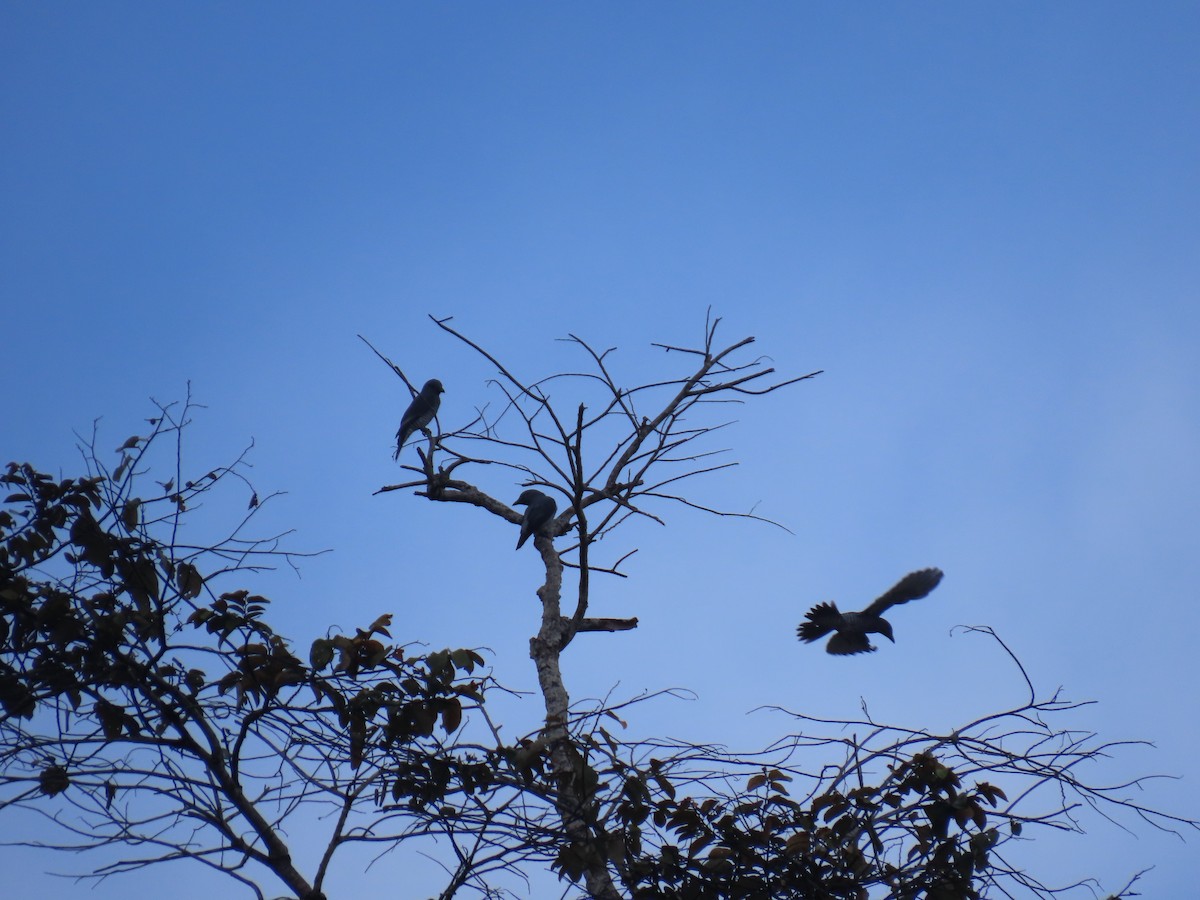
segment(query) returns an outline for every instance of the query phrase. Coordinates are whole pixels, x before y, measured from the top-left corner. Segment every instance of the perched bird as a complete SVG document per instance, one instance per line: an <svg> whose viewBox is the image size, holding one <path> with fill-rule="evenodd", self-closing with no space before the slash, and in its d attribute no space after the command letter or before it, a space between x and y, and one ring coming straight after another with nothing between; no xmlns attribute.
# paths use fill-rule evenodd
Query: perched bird
<svg viewBox="0 0 1200 900"><path fill-rule="evenodd" d="M941 581L944 572L936 568L927 568L907 574L893 587L860 612L841 613L833 602L815 605L806 615L807 621L798 625L797 634L802 641L813 642L832 632L836 632L827 644L827 652L836 656L876 651L876 647L870 644L867 635L871 633L881 634L894 642L892 625L880 615L890 607L927 596Z"/></svg>
<svg viewBox="0 0 1200 900"><path fill-rule="evenodd" d="M396 435L397 443L393 459L398 460L403 446L416 431L423 429L432 421L440 406L440 395L445 391L439 379L429 379L414 398L404 413Z"/></svg>
<svg viewBox="0 0 1200 900"><path fill-rule="evenodd" d="M521 520L520 535L516 548L520 549L530 536L539 532L544 525L554 517L556 510L556 501L551 497L535 489L526 489L515 502L514 506L526 505L526 509Z"/></svg>

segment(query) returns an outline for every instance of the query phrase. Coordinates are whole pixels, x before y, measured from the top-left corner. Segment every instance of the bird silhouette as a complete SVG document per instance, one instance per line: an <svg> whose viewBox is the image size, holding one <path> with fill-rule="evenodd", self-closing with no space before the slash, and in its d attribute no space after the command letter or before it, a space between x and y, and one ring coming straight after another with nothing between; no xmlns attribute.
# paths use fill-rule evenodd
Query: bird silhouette
<svg viewBox="0 0 1200 900"><path fill-rule="evenodd" d="M556 501L551 497L534 489L526 489L514 503L514 506L525 505L526 509L521 520L520 535L516 548L520 549L530 536L539 532L544 525L553 517L556 511Z"/></svg>
<svg viewBox="0 0 1200 900"><path fill-rule="evenodd" d="M894 642L892 626L881 614L893 606L927 596L941 581L944 572L937 568L927 568L907 574L899 582L860 612L839 612L835 603L822 603L815 606L806 614L806 620L797 627L798 638L807 642L815 641L835 631L826 648L828 654L847 655L876 651L876 647L870 644L867 634L878 633Z"/></svg>
<svg viewBox="0 0 1200 900"><path fill-rule="evenodd" d="M393 458L398 461L403 446L416 431L423 429L432 421L440 406L440 395L445 391L439 379L429 379L413 399L403 415L396 437L396 448Z"/></svg>

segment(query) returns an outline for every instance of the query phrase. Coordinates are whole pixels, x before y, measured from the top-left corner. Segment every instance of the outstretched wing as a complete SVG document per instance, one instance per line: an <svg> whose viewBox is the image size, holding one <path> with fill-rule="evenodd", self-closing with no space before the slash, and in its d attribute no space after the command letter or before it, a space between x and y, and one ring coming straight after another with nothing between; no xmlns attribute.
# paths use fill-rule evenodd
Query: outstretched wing
<svg viewBox="0 0 1200 900"><path fill-rule="evenodd" d="M863 611L867 615L880 615L890 607L927 596L939 583L944 575L939 568L927 568L905 575L900 581Z"/></svg>
<svg viewBox="0 0 1200 900"><path fill-rule="evenodd" d="M847 630L836 633L827 644L827 652L836 655L849 655L876 651L876 647L870 644L867 634L860 631Z"/></svg>

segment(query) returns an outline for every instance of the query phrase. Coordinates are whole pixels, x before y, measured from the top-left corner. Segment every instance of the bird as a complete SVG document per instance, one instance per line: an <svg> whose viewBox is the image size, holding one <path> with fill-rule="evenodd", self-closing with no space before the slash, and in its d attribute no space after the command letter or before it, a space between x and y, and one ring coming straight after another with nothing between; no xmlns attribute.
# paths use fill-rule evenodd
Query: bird
<svg viewBox="0 0 1200 900"><path fill-rule="evenodd" d="M927 596L941 581L944 572L937 568L925 568L908 574L861 612L840 613L835 603L822 603L815 606L805 615L807 620L798 626L797 635L800 640L811 643L832 632L836 632L825 647L829 654L846 655L876 651L876 647L870 644L867 635L871 633L881 634L894 643L892 625L881 616L890 607Z"/></svg>
<svg viewBox="0 0 1200 900"><path fill-rule="evenodd" d="M515 549L520 549L530 536L540 531L543 526L553 518L557 509L556 501L551 497L535 489L525 489L514 503L514 506L526 506L520 525L520 536Z"/></svg>
<svg viewBox="0 0 1200 900"><path fill-rule="evenodd" d="M414 397L403 415L396 437L397 443L393 458L398 461L403 446L416 431L425 429L435 416L440 406L440 396L444 391L442 383L437 379L429 379Z"/></svg>

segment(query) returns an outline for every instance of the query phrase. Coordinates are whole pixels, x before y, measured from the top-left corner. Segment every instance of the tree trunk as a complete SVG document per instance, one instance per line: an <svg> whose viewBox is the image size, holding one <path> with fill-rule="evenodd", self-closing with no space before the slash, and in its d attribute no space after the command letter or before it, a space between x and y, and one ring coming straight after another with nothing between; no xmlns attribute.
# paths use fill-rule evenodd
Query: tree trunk
<svg viewBox="0 0 1200 900"><path fill-rule="evenodd" d="M570 622L561 616L561 601L563 566L551 540L539 535L534 540L546 567L546 581L538 591L543 607L542 623L538 635L530 640L530 655L535 663L546 712L543 739L549 751L554 781L556 804L567 839L582 861L586 888L590 896L599 900L621 900L622 896L614 884L607 863L603 836L596 833L591 823L595 822L595 795L591 780L583 778L582 755L575 746L568 729L569 697L561 676L560 655Z"/></svg>

